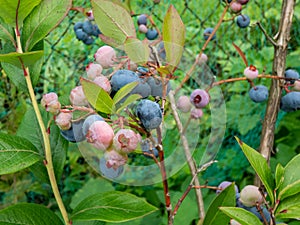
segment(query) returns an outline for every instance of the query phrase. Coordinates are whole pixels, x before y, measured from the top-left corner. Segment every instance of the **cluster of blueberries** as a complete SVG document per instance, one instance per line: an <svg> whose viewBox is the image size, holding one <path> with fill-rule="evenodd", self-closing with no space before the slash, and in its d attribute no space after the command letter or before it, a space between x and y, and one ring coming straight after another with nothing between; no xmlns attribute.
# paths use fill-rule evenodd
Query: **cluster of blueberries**
<svg viewBox="0 0 300 225"><path fill-rule="evenodd" d="M101 33L97 25L98 24L94 24L89 20L87 20L83 22L79 22L75 23L74 27L74 31L77 39L83 42L84 44L89 45L93 44L95 40L94 36L95 37L97 38Z"/></svg>
<svg viewBox="0 0 300 225"><path fill-rule="evenodd" d="M260 221L264 222L264 218L269 224L271 218L270 213L264 205L264 198L259 190L260 189L256 186L252 185L246 185L240 192L237 186L236 184L235 186L236 198L236 207L242 208L252 213L259 218ZM218 194L227 187L233 183L228 181L224 181L219 184L218 189L216 192ZM231 218L230 224L233 225L239 225L241 224Z"/></svg>
<svg viewBox="0 0 300 225"><path fill-rule="evenodd" d="M157 38L158 37L158 33L156 29L154 28L148 28L147 26L148 20L147 16L148 15L142 14L138 16L137 21L138 25L138 29L142 34L143 32L148 40L153 40Z"/></svg>

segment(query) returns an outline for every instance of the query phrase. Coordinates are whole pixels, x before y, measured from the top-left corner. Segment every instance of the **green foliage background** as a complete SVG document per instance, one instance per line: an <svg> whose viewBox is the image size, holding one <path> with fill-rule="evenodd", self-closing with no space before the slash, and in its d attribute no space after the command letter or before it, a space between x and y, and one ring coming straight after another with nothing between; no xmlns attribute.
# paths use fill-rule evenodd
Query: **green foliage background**
<svg viewBox="0 0 300 225"><path fill-rule="evenodd" d="M267 74L272 73L273 48L262 33L255 23L259 21L264 27L269 35L275 35L279 24L281 1L267 0L263 1L251 0L243 12L251 18L251 26L245 29L239 29L229 13L217 33L217 40L210 43L205 53L209 56L208 65L210 73L215 76L217 80L243 76L244 65L242 60L233 47L232 42L238 45L246 55L248 62ZM254 148L259 146L261 128L266 103L258 104L253 103L248 97L249 84L245 81L221 85L226 102L227 122L226 134L219 152L215 152L216 158L219 162L210 167L203 175L202 182L217 186L222 180L236 181L240 188L252 182L254 173L236 142L233 136L238 136L246 143ZM68 96L71 89L78 84L80 76L84 75L86 65L93 60L93 54L103 44L100 39L90 46L85 45L76 39L73 29L75 23L86 19L84 15L75 11L70 11L68 15L60 25L48 35L44 43L45 56L40 79L35 89L39 100L44 92L56 91L63 103L68 104ZM83 190L89 190L89 194L113 190L125 191L144 197L155 206L160 207L160 211L133 222L122 224L164 224L163 194L161 185L138 187L125 186L107 181L99 176L85 161L74 144L69 144L67 159L60 182L60 188L65 202L72 208L88 193ZM179 78L188 70L204 43L202 35L205 28L215 26L223 10L223 4L221 0L207 1L189 0L181 1L162 0L160 4L155 5L149 0L132 1L132 10L137 15L144 13L151 14L157 26L161 29L163 18L169 4L173 4L179 12L186 27L186 42L183 57L178 74ZM34 175L27 170L14 174L0 177L0 209L17 202L32 202L44 204L51 208L57 209L48 182L42 182ZM0 128L3 133L16 133L21 121L29 107L29 102L26 98L26 94L18 89L1 70L0 85ZM283 166L294 156L300 152L300 127L298 122L300 118L300 111L287 114L280 111L276 133L276 142L271 162L272 169L279 161ZM299 57L300 51L300 6L299 1L296 6L291 35L291 40L288 47L287 68L292 68L300 71ZM178 213L176 224L193 224L197 216L193 193L191 193L183 204ZM175 202L190 181L188 170L185 166L181 171L170 179L171 196ZM207 137L210 132L209 118L205 115L198 144L200 150L207 142ZM203 190L206 206L210 203L215 194L211 191ZM90 8L89 1L74 0L74 6ZM198 87L192 78L182 93L188 93L192 89ZM164 139L165 149L172 148L172 142ZM270 86L270 81L265 79L254 82ZM195 75L200 77L203 72L200 67ZM196 150L195 155L196 161L200 157ZM91 222L90 225L104 224ZM139 38L144 38L143 34L139 34ZM136 22L136 16L132 17Z"/></svg>

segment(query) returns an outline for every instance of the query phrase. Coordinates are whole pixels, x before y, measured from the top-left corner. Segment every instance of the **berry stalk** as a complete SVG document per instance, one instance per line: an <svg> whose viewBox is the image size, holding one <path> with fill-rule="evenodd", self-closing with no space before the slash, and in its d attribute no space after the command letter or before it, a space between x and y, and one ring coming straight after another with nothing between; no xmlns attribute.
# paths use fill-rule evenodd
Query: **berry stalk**
<svg viewBox="0 0 300 225"><path fill-rule="evenodd" d="M63 218L66 225L70 225L71 223L69 220L67 212L62 200L58 187L54 171L52 159L52 155L51 151L49 135L43 122L43 121L38 105L34 91L30 76L30 73L28 67L25 67L24 62L20 61L22 65L23 71L27 86L31 101L39 124L43 139L45 153L45 157L44 164L46 167L51 186L57 203ZM23 53L22 47L20 39L20 34L17 28L15 31L16 35L17 45L16 51L19 53Z"/></svg>

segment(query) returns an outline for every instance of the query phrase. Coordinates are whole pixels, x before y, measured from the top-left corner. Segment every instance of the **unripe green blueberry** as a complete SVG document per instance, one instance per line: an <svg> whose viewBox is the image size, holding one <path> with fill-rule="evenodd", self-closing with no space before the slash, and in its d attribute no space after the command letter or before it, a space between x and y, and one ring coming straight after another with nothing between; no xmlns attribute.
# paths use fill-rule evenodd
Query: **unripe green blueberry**
<svg viewBox="0 0 300 225"><path fill-rule="evenodd" d="M101 46L94 55L94 57L95 61L101 65L104 69L112 67L114 63L114 59L116 58L116 53L114 49L112 47L108 46Z"/></svg>
<svg viewBox="0 0 300 225"><path fill-rule="evenodd" d="M104 121L96 121L92 123L88 130L86 137L88 142L92 144L97 149L105 151L112 144L114 136L114 132L110 125Z"/></svg>
<svg viewBox="0 0 300 225"><path fill-rule="evenodd" d="M119 152L115 150L109 150L111 151L106 151L104 155L106 162L106 163L107 168L112 168L116 170L117 169L121 166L125 165L128 159L128 158L127 154L122 154Z"/></svg>
<svg viewBox="0 0 300 225"><path fill-rule="evenodd" d="M137 147L141 140L141 136L133 131L129 129L120 129L116 134L113 141L115 149L122 152L127 153L129 153L135 150L136 150Z"/></svg>
<svg viewBox="0 0 300 225"><path fill-rule="evenodd" d="M191 93L190 98L190 102L197 108L203 108L209 103L210 99L210 97L207 91L200 89L196 89Z"/></svg>
<svg viewBox="0 0 300 225"><path fill-rule="evenodd" d="M89 63L86 67L86 71L88 79L94 80L96 77L102 75L102 71L103 69L101 65L96 63Z"/></svg>
<svg viewBox="0 0 300 225"><path fill-rule="evenodd" d="M51 113L55 115L57 115L58 114L61 107L61 105L59 101L58 102L58 97L56 93L52 92L51 92L47 94L44 94L41 101L41 105L46 109L46 111Z"/></svg>
<svg viewBox="0 0 300 225"><path fill-rule="evenodd" d="M240 199L239 199L242 204L248 207L255 206L257 203L260 204L263 202L263 197L260 192L258 187L253 185L247 185L241 190L240 195Z"/></svg>
<svg viewBox="0 0 300 225"><path fill-rule="evenodd" d="M71 124L72 117L72 113L70 112L61 112L56 116L55 121L56 125L62 130L67 130L71 128L72 122Z"/></svg>
<svg viewBox="0 0 300 225"><path fill-rule="evenodd" d="M87 106L88 104L88 102L83 91L83 90L82 86L79 86L75 87L75 88L71 90L70 97L70 101L72 105L79 106Z"/></svg>
<svg viewBox="0 0 300 225"><path fill-rule="evenodd" d="M183 112L186 113L190 111L192 106L191 101L190 103L190 99L189 97L184 95L185 96L180 96L178 99L176 104L177 108L178 109Z"/></svg>
<svg viewBox="0 0 300 225"><path fill-rule="evenodd" d="M259 72L258 71L255 66L251 65L249 67L245 68L244 73L244 74L248 79L252 80L258 77Z"/></svg>
<svg viewBox="0 0 300 225"><path fill-rule="evenodd" d="M296 91L300 91L300 81L296 80L294 83L293 89Z"/></svg>
<svg viewBox="0 0 300 225"><path fill-rule="evenodd" d="M107 77L103 76L105 75L101 75L99 76L98 76L93 80L94 82L95 83L107 92L109 93L111 90L111 86L110 82Z"/></svg>

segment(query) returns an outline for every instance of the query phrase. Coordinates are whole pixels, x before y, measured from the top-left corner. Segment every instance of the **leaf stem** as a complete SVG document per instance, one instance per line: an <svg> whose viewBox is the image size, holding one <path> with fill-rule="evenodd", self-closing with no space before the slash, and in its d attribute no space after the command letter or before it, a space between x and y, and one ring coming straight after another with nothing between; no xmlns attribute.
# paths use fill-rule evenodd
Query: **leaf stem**
<svg viewBox="0 0 300 225"><path fill-rule="evenodd" d="M61 213L65 223L67 225L71 224L69 220L67 212L64 205L60 194L59 191L56 179L53 166L51 149L49 136L48 134L41 115L36 98L31 80L30 75L30 73L28 67L25 67L24 63L21 60L23 71L27 86L31 101L33 106L42 135L43 139L45 154L45 159L44 163L46 167L50 182L54 195L55 198ZM18 30L16 28L15 33L16 33L17 45L16 51L19 53L23 53L22 47L20 39L20 34Z"/></svg>

